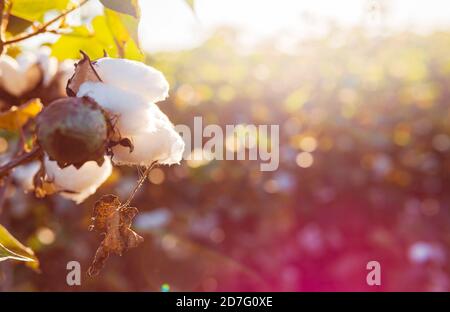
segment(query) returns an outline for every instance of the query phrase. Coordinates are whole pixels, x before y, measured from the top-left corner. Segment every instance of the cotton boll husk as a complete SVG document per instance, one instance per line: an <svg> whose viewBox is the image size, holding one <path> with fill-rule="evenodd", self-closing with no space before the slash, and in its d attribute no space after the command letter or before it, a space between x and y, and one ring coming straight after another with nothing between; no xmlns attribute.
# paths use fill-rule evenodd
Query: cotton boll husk
<svg viewBox="0 0 450 312"><path fill-rule="evenodd" d="M94 67L97 72L104 83L138 94L148 102L157 102L165 99L168 95L169 85L163 74L159 71L152 67L136 61L106 57L98 60L94 63Z"/></svg>
<svg viewBox="0 0 450 312"><path fill-rule="evenodd" d="M41 165L39 161L32 161L32 162L19 166L15 168L12 174L12 176L14 180L24 191L28 192L33 190L34 189L34 185L33 181L34 177L39 170L40 166Z"/></svg>
<svg viewBox="0 0 450 312"><path fill-rule="evenodd" d="M165 165L178 164L181 160L184 150L184 141L174 128L165 114L161 112L155 104L151 104L153 105L147 110L146 114L152 118L147 128L143 131L132 135L128 137L134 146L134 150L130 152L129 148L118 145L113 148L113 162L119 165L134 165L149 166L155 161Z"/></svg>
<svg viewBox="0 0 450 312"><path fill-rule="evenodd" d="M77 169L73 166L62 168L58 166L56 161L51 161L46 155L44 162L46 172L47 180L52 181L56 188L63 192L59 193L64 197L79 203L83 202L86 198L95 193L98 187L105 182L112 172L112 167L110 159L105 156L104 163L99 167L95 161L87 161L81 168Z"/></svg>
<svg viewBox="0 0 450 312"><path fill-rule="evenodd" d="M99 82L85 82L80 87L77 97L87 96L93 99L103 108L107 111L119 117L116 126L122 136L126 136L143 130L143 129L147 128L151 118L146 114L146 110L150 105L140 96L134 93L125 91L114 86Z"/></svg>

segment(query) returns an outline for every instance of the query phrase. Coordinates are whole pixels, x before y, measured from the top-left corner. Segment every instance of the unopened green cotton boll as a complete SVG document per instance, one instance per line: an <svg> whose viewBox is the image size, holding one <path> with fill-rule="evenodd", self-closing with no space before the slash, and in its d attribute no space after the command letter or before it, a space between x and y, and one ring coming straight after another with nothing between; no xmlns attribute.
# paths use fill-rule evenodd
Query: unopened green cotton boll
<svg viewBox="0 0 450 312"><path fill-rule="evenodd" d="M91 160L97 161L100 165L103 161L108 133L108 125L103 110L93 101L84 97L79 98L74 97L60 99L53 102L37 117L37 135L38 141L43 149L49 156L51 160L55 160L62 168L72 164L78 167Z"/></svg>

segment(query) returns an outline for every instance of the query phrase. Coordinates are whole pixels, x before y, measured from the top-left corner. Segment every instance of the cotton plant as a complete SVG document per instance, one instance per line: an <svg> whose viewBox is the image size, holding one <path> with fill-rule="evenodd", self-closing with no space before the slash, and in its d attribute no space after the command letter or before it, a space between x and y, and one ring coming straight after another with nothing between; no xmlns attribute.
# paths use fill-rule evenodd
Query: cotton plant
<svg viewBox="0 0 450 312"><path fill-rule="evenodd" d="M83 59L78 63L67 85L68 93L74 96L54 101L37 116L37 140L42 151L44 170L29 173L34 175L41 174L39 180L53 183L55 189L69 199L81 203L105 181L111 173L111 163L118 166L124 165L149 167L156 164L166 165L179 164L184 150L184 142L168 118L155 103L164 99L168 96L169 85L162 73L151 67L140 62L115 58L106 57L92 62L85 54ZM93 163L97 163L98 170L93 170ZM31 180L28 175L24 180ZM78 183L81 178L83 183Z"/></svg>
<svg viewBox="0 0 450 312"><path fill-rule="evenodd" d="M97 252L89 272L92 275L98 274L110 252L120 254L127 249L137 246L144 239L130 229L132 219L137 212L136 208L128 207L137 188L141 186L153 166L179 164L184 151L184 141L168 118L155 103L162 101L168 96L169 84L161 72L152 67L136 61L106 57L91 61L87 55L83 53L83 58L76 64L72 76L68 80L66 89L68 97L55 100L45 107L35 119L36 146L30 153L38 160L16 167L12 176L27 191L33 191L38 198L55 193L79 204L95 193L111 174L113 165L145 167L145 170L127 201L121 202L116 195L105 195L95 203L92 228L107 234Z"/></svg>
<svg viewBox="0 0 450 312"><path fill-rule="evenodd" d="M117 122L117 130L123 137L129 139L133 145L133 151L129 152L126 147L119 145L112 148L113 160L117 165L132 165L149 166L155 162L166 165L176 164L180 162L184 149L184 143L167 116L154 103L163 100L168 96L169 85L162 73L151 67L135 61L117 59L106 57L93 63L94 69L101 78L101 82L84 82L80 87L77 93L77 98L86 96L95 100L102 107L110 113L119 116ZM126 73L125 77L116 73Z"/></svg>
<svg viewBox="0 0 450 312"><path fill-rule="evenodd" d="M127 198L121 201L115 194L105 195L95 202L91 228L103 234L103 240L98 249L88 274L97 274L111 253L122 254L125 250L137 246L143 239L131 229L132 220L138 210L129 206L137 190L144 182L153 166L179 164L184 150L184 143L167 116L161 111L157 104L168 97L169 85L163 74L156 69L140 62L144 55L140 49L137 32L140 15L137 1L118 1L102 0L103 12L86 21L92 25L71 24L70 14L86 4L89 0L68 1L66 7L15 5L14 0L4 2L0 7L2 26L0 30L0 128L13 134L11 141L14 148L0 165L0 182L9 181L9 177L26 192L33 193L39 198L57 194L78 204L95 195L98 189L110 176L114 166L134 166L139 168L140 177ZM21 45L24 40L49 32L58 37L55 42L48 42L37 50L30 49L32 45ZM14 33L20 25L12 25L18 20L9 17L18 17L29 26L18 33ZM97 59L92 61L83 51L81 61L72 61L78 57L78 51L86 50ZM27 255L35 262L37 258L27 251ZM87 37L78 36L83 32L90 33Z"/></svg>

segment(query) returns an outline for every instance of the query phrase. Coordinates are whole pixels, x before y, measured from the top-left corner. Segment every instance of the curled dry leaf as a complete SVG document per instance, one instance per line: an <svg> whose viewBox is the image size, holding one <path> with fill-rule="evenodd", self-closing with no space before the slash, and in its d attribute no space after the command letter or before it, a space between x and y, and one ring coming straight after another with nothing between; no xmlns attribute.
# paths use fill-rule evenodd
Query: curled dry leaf
<svg viewBox="0 0 450 312"><path fill-rule="evenodd" d="M97 275L103 267L110 254L113 253L120 255L125 251L139 245L144 239L130 228L133 219L138 212L137 208L122 206L120 201L116 195L103 195L95 204L93 214L91 229L104 234L104 238L96 252L93 262L88 271L89 276Z"/></svg>

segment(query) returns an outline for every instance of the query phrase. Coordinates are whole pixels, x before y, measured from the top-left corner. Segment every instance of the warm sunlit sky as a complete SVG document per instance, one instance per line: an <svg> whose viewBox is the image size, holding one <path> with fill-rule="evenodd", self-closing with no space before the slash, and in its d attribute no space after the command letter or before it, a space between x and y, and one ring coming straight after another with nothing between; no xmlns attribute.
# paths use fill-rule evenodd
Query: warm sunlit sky
<svg viewBox="0 0 450 312"><path fill-rule="evenodd" d="M450 27L450 0L345 0L341 1L325 0L304 1L300 0L195 0L196 18L190 11L184 0L140 0L142 15L140 30L141 39L144 49L152 51L180 49L192 47L199 43L218 26L227 25L238 27L242 33L243 42L251 43L282 32L295 38L322 32L324 28L324 21L334 20L340 24L348 26L363 23L382 32L389 30L413 29L419 31L427 31Z"/></svg>

